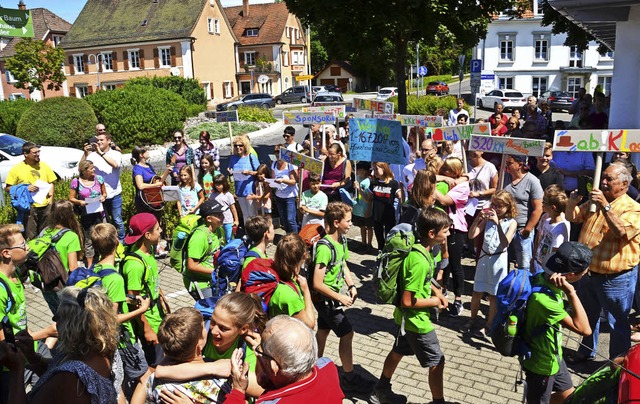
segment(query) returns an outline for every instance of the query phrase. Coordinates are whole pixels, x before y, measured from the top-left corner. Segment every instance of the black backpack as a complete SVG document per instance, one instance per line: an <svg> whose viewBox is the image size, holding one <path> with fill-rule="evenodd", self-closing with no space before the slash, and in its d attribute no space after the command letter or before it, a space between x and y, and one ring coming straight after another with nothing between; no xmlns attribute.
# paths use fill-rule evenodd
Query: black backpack
<svg viewBox="0 0 640 404"><path fill-rule="evenodd" d="M43 232L36 238L27 242L30 248L24 266L28 270L34 274L32 284L40 289L57 292L65 287L69 274L62 261L59 252L55 249L56 244L70 229L66 228L62 228L52 236Z"/></svg>

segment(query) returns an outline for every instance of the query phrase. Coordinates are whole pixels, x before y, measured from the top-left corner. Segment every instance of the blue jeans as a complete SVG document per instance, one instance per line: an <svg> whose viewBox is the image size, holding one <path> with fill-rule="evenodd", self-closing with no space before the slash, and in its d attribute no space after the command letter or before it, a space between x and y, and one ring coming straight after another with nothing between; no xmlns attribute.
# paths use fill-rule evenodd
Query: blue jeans
<svg viewBox="0 0 640 404"><path fill-rule="evenodd" d="M529 271L532 257L533 243L535 231L531 231L529 237L525 238L522 236L520 232L523 228L519 228L516 232L508 248L509 260L511 262L513 257L516 261L516 268Z"/></svg>
<svg viewBox="0 0 640 404"><path fill-rule="evenodd" d="M281 198L276 195L275 201L281 221L287 233L298 233L298 227L296 215L296 197L286 198Z"/></svg>
<svg viewBox="0 0 640 404"><path fill-rule="evenodd" d="M582 343L589 348L580 346L578 353L594 357L597 348L599 333L600 313L603 308L607 313L608 321L611 331L608 356L612 359L618 355L627 351L631 345L630 337L631 333L628 318L633 302L638 273L637 266L631 270L619 275L598 275L584 276L577 285L578 295L585 309L592 331L592 336L584 337Z"/></svg>
<svg viewBox="0 0 640 404"><path fill-rule="evenodd" d="M123 243L125 236L125 230L123 221L122 216L122 198L121 194L119 194L110 199L106 199L103 204L104 208L108 215L112 223L116 228L120 242Z"/></svg>
<svg viewBox="0 0 640 404"><path fill-rule="evenodd" d="M224 231L225 239L225 244L228 244L231 240L233 236L233 223L224 223L222 226Z"/></svg>

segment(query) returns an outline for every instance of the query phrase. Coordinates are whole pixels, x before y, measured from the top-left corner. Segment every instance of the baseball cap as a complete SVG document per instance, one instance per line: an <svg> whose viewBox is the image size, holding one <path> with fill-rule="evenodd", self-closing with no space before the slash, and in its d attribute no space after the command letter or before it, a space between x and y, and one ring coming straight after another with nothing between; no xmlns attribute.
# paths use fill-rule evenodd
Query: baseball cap
<svg viewBox="0 0 640 404"><path fill-rule="evenodd" d="M228 209L214 199L209 199L203 203L200 208L199 212L200 216L205 217L216 214L222 213Z"/></svg>
<svg viewBox="0 0 640 404"><path fill-rule="evenodd" d="M154 227L157 222L156 218L153 214L144 212L146 213L139 213L131 217L129 221L129 230L127 235L124 240L125 244L130 245L136 243L146 232L150 231Z"/></svg>
<svg viewBox="0 0 640 404"><path fill-rule="evenodd" d="M567 241L562 244L548 259L544 265L546 273L557 273L564 274L581 272L588 268L592 259L592 251L585 245L581 243L571 241Z"/></svg>

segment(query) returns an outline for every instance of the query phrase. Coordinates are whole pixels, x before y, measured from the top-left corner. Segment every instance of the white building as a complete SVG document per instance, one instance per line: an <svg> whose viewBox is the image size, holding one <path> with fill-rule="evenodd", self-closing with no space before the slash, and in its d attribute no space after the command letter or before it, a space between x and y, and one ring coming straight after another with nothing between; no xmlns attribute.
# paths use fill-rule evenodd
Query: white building
<svg viewBox="0 0 640 404"><path fill-rule="evenodd" d="M547 90L564 90L575 96L580 87L585 87L592 94L599 83L606 94L610 93L614 62L612 51L605 55L599 55L596 42L591 42L588 49L582 53L578 52L577 48L564 46L566 35L552 35L551 26L545 27L541 26L542 16L541 1L533 1L533 10L526 12L523 18L511 19L505 14L501 14L489 24L486 39L481 40L474 51L474 58L483 60L483 75L494 73L495 78L493 84L495 88L514 88L525 94L532 94L537 96Z"/></svg>

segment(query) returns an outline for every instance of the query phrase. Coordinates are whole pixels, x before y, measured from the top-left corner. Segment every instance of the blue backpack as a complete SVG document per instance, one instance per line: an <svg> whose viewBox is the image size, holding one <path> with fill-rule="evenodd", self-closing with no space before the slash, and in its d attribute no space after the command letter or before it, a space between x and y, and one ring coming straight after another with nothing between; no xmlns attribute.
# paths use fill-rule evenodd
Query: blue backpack
<svg viewBox="0 0 640 404"><path fill-rule="evenodd" d="M217 265L212 274L212 279L214 287L213 296L218 298L225 294L235 290L241 275L243 265L245 258L250 257L260 258L259 254L254 251L249 251L249 242L243 238L241 239L233 239L222 248L217 258Z"/></svg>
<svg viewBox="0 0 640 404"><path fill-rule="evenodd" d="M79 267L70 273L67 282L67 286L75 286L82 289L93 287L101 287L103 278L109 275L118 273L115 269L109 268L103 269L95 273L93 264L90 268L83 267Z"/></svg>
<svg viewBox="0 0 640 404"><path fill-rule="evenodd" d="M528 342L532 338L543 334L550 325L543 324L535 329L532 335L524 335L526 318L525 317L528 300L533 293L545 293L555 298L553 293L548 287L537 285L532 287L531 280L532 274L527 270L517 269L509 272L505 278L499 283L496 297L497 313L491 325L491 339L498 352L504 356L512 356L529 357L530 353Z"/></svg>

